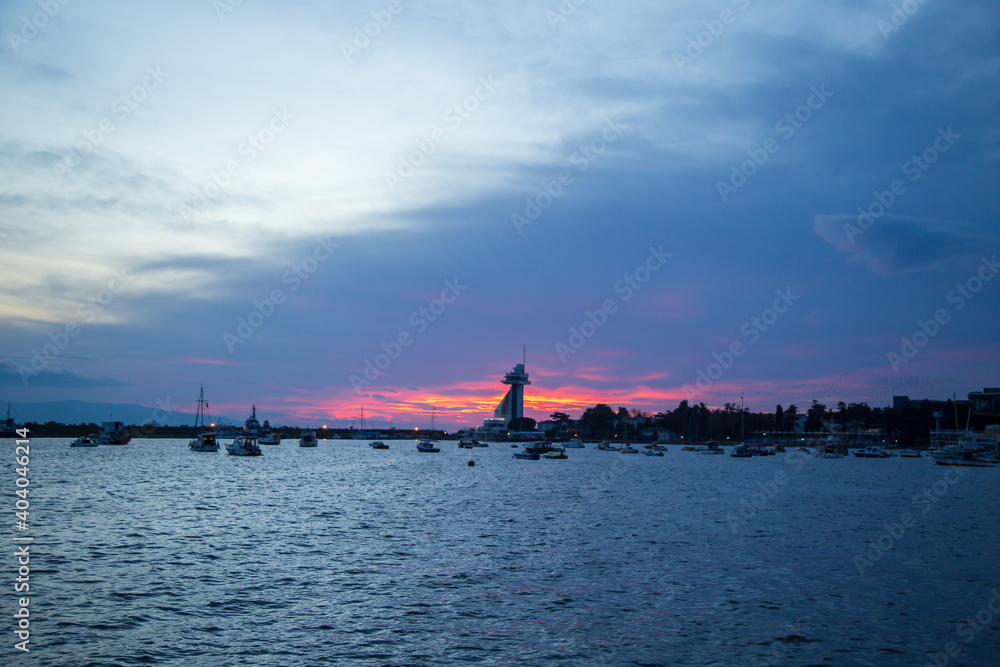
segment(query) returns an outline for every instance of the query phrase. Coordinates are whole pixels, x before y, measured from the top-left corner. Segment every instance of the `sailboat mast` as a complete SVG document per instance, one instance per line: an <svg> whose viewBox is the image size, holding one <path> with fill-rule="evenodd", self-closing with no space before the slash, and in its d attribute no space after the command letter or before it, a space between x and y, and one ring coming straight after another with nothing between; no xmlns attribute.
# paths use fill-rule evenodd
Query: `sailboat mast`
<svg viewBox="0 0 1000 667"><path fill-rule="evenodd" d="M745 441L744 428L744 413L745 415L744 406L744 398L741 393L741 443Z"/></svg>

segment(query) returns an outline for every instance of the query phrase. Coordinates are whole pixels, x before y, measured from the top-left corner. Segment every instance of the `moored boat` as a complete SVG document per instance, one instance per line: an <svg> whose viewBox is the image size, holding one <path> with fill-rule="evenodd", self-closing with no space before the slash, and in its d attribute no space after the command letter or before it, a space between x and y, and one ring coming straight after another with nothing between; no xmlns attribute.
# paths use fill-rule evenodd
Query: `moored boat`
<svg viewBox="0 0 1000 667"><path fill-rule="evenodd" d="M436 453L440 452L440 448L439 448L433 443L429 441L423 440L425 441L418 441L417 446L417 451L427 453Z"/></svg>
<svg viewBox="0 0 1000 667"><path fill-rule="evenodd" d="M226 450L230 455L239 456L262 456L262 453L258 445L256 437L241 435L235 438L232 443L226 444Z"/></svg>
<svg viewBox="0 0 1000 667"><path fill-rule="evenodd" d="M968 467L996 467L1000 462L997 458L984 454L983 452L964 449L958 446L948 446L938 450L932 451L930 455L938 465L942 465Z"/></svg>
<svg viewBox="0 0 1000 667"><path fill-rule="evenodd" d="M98 444L109 445L123 445L128 444L131 440L131 434L120 421L103 421L97 440Z"/></svg>
<svg viewBox="0 0 1000 667"><path fill-rule="evenodd" d="M281 441L280 433L272 430L268 420L265 420L260 432L259 444L264 445L279 445Z"/></svg>
<svg viewBox="0 0 1000 667"><path fill-rule="evenodd" d="M564 450L557 450L559 451L549 452L541 456L546 459L552 459L556 460L563 459L569 459Z"/></svg>
<svg viewBox="0 0 1000 667"><path fill-rule="evenodd" d="M584 448L585 446L581 438L575 437L568 442L563 446L566 448Z"/></svg>
<svg viewBox="0 0 1000 667"><path fill-rule="evenodd" d="M371 448L381 450L385 449L389 449L389 446L384 443L384 442L380 440L376 440L368 444Z"/></svg>
<svg viewBox="0 0 1000 667"><path fill-rule="evenodd" d="M515 452L512 457L516 459L527 460L536 460L536 461L540 459L540 455L538 452L530 451L525 451L521 452Z"/></svg>
<svg viewBox="0 0 1000 667"><path fill-rule="evenodd" d="M193 451L204 452L219 452L219 447L217 440L217 435L214 431L210 430L206 423L207 403L204 399L203 388L200 388L195 424L196 429L202 429L195 438L189 442L189 449Z"/></svg>
<svg viewBox="0 0 1000 667"><path fill-rule="evenodd" d="M97 434L92 434L88 436L81 436L75 439L70 445L70 447L98 447Z"/></svg>
<svg viewBox="0 0 1000 667"><path fill-rule="evenodd" d="M909 449L897 449L897 455L902 458L922 458L921 450Z"/></svg>
<svg viewBox="0 0 1000 667"><path fill-rule="evenodd" d="M304 431L300 434L299 445L301 447L305 447L310 448L317 447L318 443L317 437L315 431L309 430L308 431Z"/></svg>
<svg viewBox="0 0 1000 667"><path fill-rule="evenodd" d="M880 446L870 445L861 450L855 450L852 452L855 457L866 458L888 458L889 454Z"/></svg>
<svg viewBox="0 0 1000 667"><path fill-rule="evenodd" d="M652 456L656 457L657 456L661 457L664 456L664 452L659 450L648 449L643 452L645 456Z"/></svg>

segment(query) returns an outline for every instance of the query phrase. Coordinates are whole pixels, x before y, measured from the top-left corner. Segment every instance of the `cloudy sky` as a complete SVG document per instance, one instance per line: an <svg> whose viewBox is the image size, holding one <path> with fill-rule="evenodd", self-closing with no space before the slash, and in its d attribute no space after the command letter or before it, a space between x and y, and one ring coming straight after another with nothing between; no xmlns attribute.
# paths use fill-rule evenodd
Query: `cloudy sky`
<svg viewBox="0 0 1000 667"><path fill-rule="evenodd" d="M433 406L439 427L480 424L505 391L499 380L527 351L529 417L601 403L653 411L673 408L683 397L717 406L745 395L752 410L842 400L887 405L893 394L940 398L1000 384L999 280L1000 211L1000 16L991 0L924 4L882 1L767 3L750 0L653 2L404 0L344 3L207 0L152 3L17 1L0 3L0 341L0 398L17 402L76 400L154 405L168 399L190 411L201 385L216 412L241 417L251 402L277 423L349 425L361 410L378 425L426 426Z"/></svg>

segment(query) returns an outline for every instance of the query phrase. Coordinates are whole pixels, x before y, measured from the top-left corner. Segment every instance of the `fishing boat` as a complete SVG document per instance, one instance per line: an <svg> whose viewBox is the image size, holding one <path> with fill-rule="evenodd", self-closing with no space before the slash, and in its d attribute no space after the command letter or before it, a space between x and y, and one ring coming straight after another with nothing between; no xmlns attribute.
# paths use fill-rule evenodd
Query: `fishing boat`
<svg viewBox="0 0 1000 667"><path fill-rule="evenodd" d="M131 434L120 421L103 421L97 438L98 444L109 445L123 445L128 444L131 440Z"/></svg>
<svg viewBox="0 0 1000 667"><path fill-rule="evenodd" d="M198 405L196 413L195 428L201 430L195 438L189 442L189 449L193 451L204 452L219 452L219 447L217 440L217 435L214 431L210 430L206 423L207 403L204 399L203 392L203 388L201 388L199 394Z"/></svg>
<svg viewBox="0 0 1000 667"><path fill-rule="evenodd" d="M279 445L281 441L281 437L279 433L271 429L268 420L265 420L262 427L261 426L259 444L264 445Z"/></svg>
<svg viewBox="0 0 1000 667"><path fill-rule="evenodd" d="M474 440L471 438L461 438L458 444L458 447L464 449L473 449L475 445L474 444Z"/></svg>
<svg viewBox="0 0 1000 667"><path fill-rule="evenodd" d="M232 443L226 444L226 450L230 455L239 456L262 456L256 437L245 435L240 435L235 438Z"/></svg>
<svg viewBox="0 0 1000 667"><path fill-rule="evenodd" d="M88 436L81 436L75 439L70 445L70 447L97 447L99 443L97 441L97 434L92 434Z"/></svg>
<svg viewBox="0 0 1000 667"><path fill-rule="evenodd" d="M302 447L312 448L317 447L318 442L315 431L307 430L300 433L299 446Z"/></svg>
<svg viewBox="0 0 1000 667"><path fill-rule="evenodd" d="M733 448L730 452L730 456L736 458L750 458L755 455L751 451L749 446L744 443L741 443Z"/></svg>
<svg viewBox="0 0 1000 667"><path fill-rule="evenodd" d="M371 448L380 450L383 449L389 449L389 446L384 443L382 440L377 440L370 443L369 445Z"/></svg>
<svg viewBox="0 0 1000 667"><path fill-rule="evenodd" d="M440 452L440 448L430 441L423 440L417 442L417 451L427 453L436 453Z"/></svg>
<svg viewBox="0 0 1000 667"><path fill-rule="evenodd" d="M540 455L538 452L530 451L525 451L521 452L515 452L512 457L516 459L527 460L534 460L536 461L540 459Z"/></svg>
<svg viewBox="0 0 1000 667"><path fill-rule="evenodd" d="M565 444L565 448L584 448L585 446L581 438L575 437Z"/></svg>
<svg viewBox="0 0 1000 667"><path fill-rule="evenodd" d="M880 446L870 445L861 450L855 450L852 452L855 457L864 458L888 458L889 454Z"/></svg>

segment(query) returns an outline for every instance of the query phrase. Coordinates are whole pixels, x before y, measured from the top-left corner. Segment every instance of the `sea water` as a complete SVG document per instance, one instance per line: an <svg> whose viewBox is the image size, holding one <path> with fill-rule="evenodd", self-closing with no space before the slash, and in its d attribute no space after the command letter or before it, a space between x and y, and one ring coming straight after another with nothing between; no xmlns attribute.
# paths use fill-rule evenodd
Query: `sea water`
<svg viewBox="0 0 1000 667"><path fill-rule="evenodd" d="M449 440L438 454L417 453L414 441L388 441L390 450L373 450L363 441L322 441L312 450L287 440L255 459L189 451L182 440L137 439L125 446L70 448L68 438L31 440L30 522L31 549L29 654L14 649L16 619L4 613L1 654L23 665L433 665L1000 665L1000 469L942 468L928 459L820 459L797 452L748 460L704 455L673 448L662 458L576 448L566 460L516 461L508 444L464 451ZM3 478L12 529L14 522L14 441L0 441L8 462ZM17 561L9 556L6 578L13 585ZM4 608L12 612L18 596L9 587Z"/></svg>

